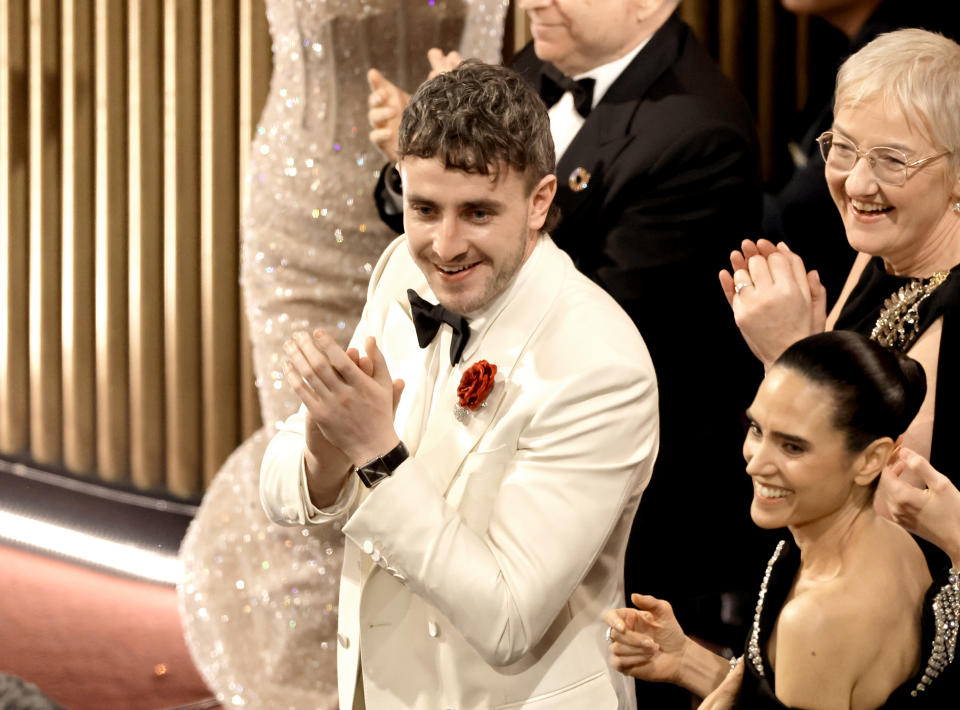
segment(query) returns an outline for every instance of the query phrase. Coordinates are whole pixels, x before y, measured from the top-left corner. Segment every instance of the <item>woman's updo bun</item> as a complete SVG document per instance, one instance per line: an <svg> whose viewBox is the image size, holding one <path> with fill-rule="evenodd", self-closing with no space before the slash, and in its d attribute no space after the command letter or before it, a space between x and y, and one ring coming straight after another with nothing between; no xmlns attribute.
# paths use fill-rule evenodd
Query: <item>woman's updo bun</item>
<svg viewBox="0 0 960 710"><path fill-rule="evenodd" d="M834 393L835 407L833 424L847 433L848 447L851 451L861 451L877 438L888 437L895 439L905 431L918 412L926 394L926 378L922 365L913 359L886 349L856 332L839 330L812 335L793 344L778 359L774 365L793 369L818 384L828 387Z"/></svg>

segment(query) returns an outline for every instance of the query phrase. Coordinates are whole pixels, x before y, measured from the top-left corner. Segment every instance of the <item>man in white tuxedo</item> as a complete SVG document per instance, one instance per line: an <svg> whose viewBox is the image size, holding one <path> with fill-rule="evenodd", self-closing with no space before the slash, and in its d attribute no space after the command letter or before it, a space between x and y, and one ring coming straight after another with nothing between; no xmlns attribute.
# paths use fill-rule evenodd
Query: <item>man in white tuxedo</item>
<svg viewBox="0 0 960 710"><path fill-rule="evenodd" d="M611 297L579 272L546 233L557 180L547 111L530 85L509 69L469 62L424 84L414 96L401 122L399 170L403 181L405 234L388 247L372 273L367 304L349 349L343 352L325 332L299 333L287 346L287 381L304 402L267 448L261 471L261 499L268 517L282 525L342 524L346 542L340 593L338 671L341 708L514 708L611 710L636 707L632 682L608 667L603 610L622 605L623 555L635 511L658 449L657 387L651 362L637 328Z"/></svg>

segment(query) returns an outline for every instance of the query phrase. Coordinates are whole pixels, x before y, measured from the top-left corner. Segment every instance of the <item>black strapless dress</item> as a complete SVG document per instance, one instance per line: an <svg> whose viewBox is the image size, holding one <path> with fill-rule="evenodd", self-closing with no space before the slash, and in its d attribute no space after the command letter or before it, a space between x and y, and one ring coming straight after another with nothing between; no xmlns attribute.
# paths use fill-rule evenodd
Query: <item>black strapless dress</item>
<svg viewBox="0 0 960 710"><path fill-rule="evenodd" d="M913 677L896 689L878 710L946 710L960 707L960 658L955 659L958 624L960 620L960 577L956 568L951 568L932 583L925 596L922 620L921 670ZM757 605L757 613L744 653L744 678L734 706L735 710L816 710L811 709L789 708L775 696L775 675L765 655L770 635L800 566L800 551L791 541L781 541L768 564Z"/></svg>

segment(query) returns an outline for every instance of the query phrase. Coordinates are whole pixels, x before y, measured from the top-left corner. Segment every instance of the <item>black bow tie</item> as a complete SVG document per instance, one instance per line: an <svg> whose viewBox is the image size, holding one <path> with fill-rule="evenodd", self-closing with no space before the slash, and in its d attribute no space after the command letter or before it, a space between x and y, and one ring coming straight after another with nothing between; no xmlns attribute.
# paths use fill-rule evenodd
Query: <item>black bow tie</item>
<svg viewBox="0 0 960 710"><path fill-rule="evenodd" d="M420 297L413 289L407 289L407 295L411 305L413 319L419 346L424 348L432 342L442 324L446 323L451 326L453 333L450 350L450 357L451 365L455 365L459 360L471 335L467 319L463 316L453 312L438 304L433 304Z"/></svg>
<svg viewBox="0 0 960 710"><path fill-rule="evenodd" d="M552 67L545 67L541 73L540 94L549 109L558 102L564 93L569 91L573 96L575 108L582 117L586 118L592 109L593 93L595 79L587 78L576 81L564 75Z"/></svg>

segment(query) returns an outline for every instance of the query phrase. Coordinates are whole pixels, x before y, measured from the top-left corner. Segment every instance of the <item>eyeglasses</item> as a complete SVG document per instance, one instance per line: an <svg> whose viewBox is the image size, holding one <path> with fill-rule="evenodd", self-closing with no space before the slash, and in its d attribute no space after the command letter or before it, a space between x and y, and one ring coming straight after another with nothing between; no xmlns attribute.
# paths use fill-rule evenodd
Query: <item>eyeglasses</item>
<svg viewBox="0 0 960 710"><path fill-rule="evenodd" d="M829 131L820 135L817 139L823 159L829 167L842 172L852 171L858 160L864 157L878 182L892 186L903 186L907 179L907 169L918 167L937 158L948 155L950 151L944 152L908 163L907 155L898 149L884 146L877 146L865 151L842 137Z"/></svg>

